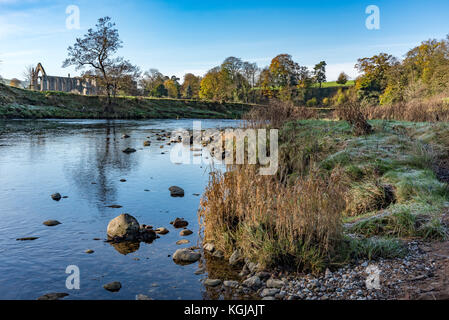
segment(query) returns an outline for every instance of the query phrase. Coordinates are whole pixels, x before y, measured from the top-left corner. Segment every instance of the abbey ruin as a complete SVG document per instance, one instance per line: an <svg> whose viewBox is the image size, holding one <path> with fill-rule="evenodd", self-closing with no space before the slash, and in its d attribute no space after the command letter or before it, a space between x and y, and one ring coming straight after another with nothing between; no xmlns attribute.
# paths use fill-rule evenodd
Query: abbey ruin
<svg viewBox="0 0 449 320"><path fill-rule="evenodd" d="M41 63L38 63L37 67L32 70L31 81L30 89L40 91L57 91L68 92L86 95L94 95L98 94L98 90L95 79L86 79L78 77L66 77L48 76L45 71Z"/></svg>

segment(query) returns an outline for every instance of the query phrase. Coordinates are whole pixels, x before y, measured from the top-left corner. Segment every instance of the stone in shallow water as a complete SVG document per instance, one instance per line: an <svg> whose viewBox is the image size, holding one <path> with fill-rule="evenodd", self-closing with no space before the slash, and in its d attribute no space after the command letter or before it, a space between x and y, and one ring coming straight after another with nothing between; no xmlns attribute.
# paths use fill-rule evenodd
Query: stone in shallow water
<svg viewBox="0 0 449 320"><path fill-rule="evenodd" d="M134 153L137 151L136 149L132 148L127 148L123 150L123 153L129 154Z"/></svg>
<svg viewBox="0 0 449 320"><path fill-rule="evenodd" d="M181 240L180 240L176 242L177 245L181 245L190 243L190 241L185 239Z"/></svg>
<svg viewBox="0 0 449 320"><path fill-rule="evenodd" d="M53 195L52 193L51 198L56 201L60 201L62 198L61 194L57 193L54 194Z"/></svg>
<svg viewBox="0 0 449 320"><path fill-rule="evenodd" d="M121 287L122 287L120 282L115 281L104 285L103 288L111 292L116 292L120 291Z"/></svg>
<svg viewBox="0 0 449 320"><path fill-rule="evenodd" d="M221 280L217 279L207 279L204 281L204 285L207 286L211 287L215 287L221 284L222 282Z"/></svg>
<svg viewBox="0 0 449 320"><path fill-rule="evenodd" d="M184 197L184 190L181 188L177 186L173 186L169 188L169 190L171 194L172 197Z"/></svg>
<svg viewBox="0 0 449 320"><path fill-rule="evenodd" d="M25 238L21 238L15 239L18 241L33 241L39 239L38 237L23 237Z"/></svg>
<svg viewBox="0 0 449 320"><path fill-rule="evenodd" d="M201 258L201 254L192 250L188 249L179 249L174 253L173 258L173 259L176 263L187 264L193 263L197 261Z"/></svg>
<svg viewBox="0 0 449 320"><path fill-rule="evenodd" d="M147 296L142 294L138 294L137 296L136 294L136 300L140 301L143 300L154 300L152 299L151 298Z"/></svg>
<svg viewBox="0 0 449 320"><path fill-rule="evenodd" d="M88 249L90 250L86 250L85 253L88 254L93 254L94 252L94 250Z"/></svg>
<svg viewBox="0 0 449 320"><path fill-rule="evenodd" d="M180 218L176 218L173 222L170 223L174 226L173 227L180 229L178 228L183 228L187 227L189 223L185 220Z"/></svg>
<svg viewBox="0 0 449 320"><path fill-rule="evenodd" d="M180 233L180 236L188 236L194 233L190 230L186 229L184 231L183 229Z"/></svg>
<svg viewBox="0 0 449 320"><path fill-rule="evenodd" d="M48 293L36 299L39 300L59 300L65 297L69 296L69 294L65 293Z"/></svg>
<svg viewBox="0 0 449 320"><path fill-rule="evenodd" d="M61 223L59 221L55 220L50 220L43 222L43 224L50 227L60 225Z"/></svg>
<svg viewBox="0 0 449 320"><path fill-rule="evenodd" d="M129 239L129 240L137 238L139 234L140 226L137 220L132 216L128 214L123 214L110 221L107 228L107 232L108 236L112 238L117 237Z"/></svg>
<svg viewBox="0 0 449 320"><path fill-rule="evenodd" d="M169 230L163 227L157 229L154 231L158 234L165 235L169 233Z"/></svg>

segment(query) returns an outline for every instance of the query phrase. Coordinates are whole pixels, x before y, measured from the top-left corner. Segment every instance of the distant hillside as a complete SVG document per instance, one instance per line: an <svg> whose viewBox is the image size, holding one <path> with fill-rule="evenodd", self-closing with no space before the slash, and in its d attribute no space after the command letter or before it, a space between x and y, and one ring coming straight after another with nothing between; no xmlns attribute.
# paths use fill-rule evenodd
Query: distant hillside
<svg viewBox="0 0 449 320"><path fill-rule="evenodd" d="M223 103L208 101L204 101L173 99L163 99L139 97L119 97L114 100L114 113L105 114L103 111L106 100L103 96L87 96L58 92L39 92L15 88L0 84L0 118L36 118L99 119L103 118L112 119L139 119L162 118L214 118L237 119L255 106L246 104L234 103Z"/></svg>

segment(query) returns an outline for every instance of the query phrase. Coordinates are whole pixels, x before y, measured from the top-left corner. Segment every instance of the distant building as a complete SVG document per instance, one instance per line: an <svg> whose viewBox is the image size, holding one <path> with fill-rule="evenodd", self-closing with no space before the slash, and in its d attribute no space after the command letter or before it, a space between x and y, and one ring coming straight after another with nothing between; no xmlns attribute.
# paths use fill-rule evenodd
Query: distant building
<svg viewBox="0 0 449 320"><path fill-rule="evenodd" d="M98 90L95 79L86 79L78 77L66 77L48 76L40 62L37 66L32 72L32 81L30 85L30 90L43 91L58 91L75 93L85 95L94 95L98 94Z"/></svg>

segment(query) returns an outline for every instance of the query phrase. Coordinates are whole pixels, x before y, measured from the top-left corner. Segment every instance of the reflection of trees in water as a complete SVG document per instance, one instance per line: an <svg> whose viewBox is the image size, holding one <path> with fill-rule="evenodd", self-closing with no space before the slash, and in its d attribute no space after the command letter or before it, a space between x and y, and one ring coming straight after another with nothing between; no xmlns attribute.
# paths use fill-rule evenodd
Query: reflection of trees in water
<svg viewBox="0 0 449 320"><path fill-rule="evenodd" d="M120 126L118 126L112 121L106 123L99 126L97 125L81 135L82 138L88 138L81 141L83 149L79 152L79 161L76 167L72 168L70 173L75 186L79 189L83 197L87 199L90 203L94 203L100 211L105 211L105 204L113 204L117 198L116 184L119 183L113 173L117 171L122 175L127 175L137 163L135 155L127 155L121 151L127 147L132 147L130 139L122 140L121 137Z"/></svg>

